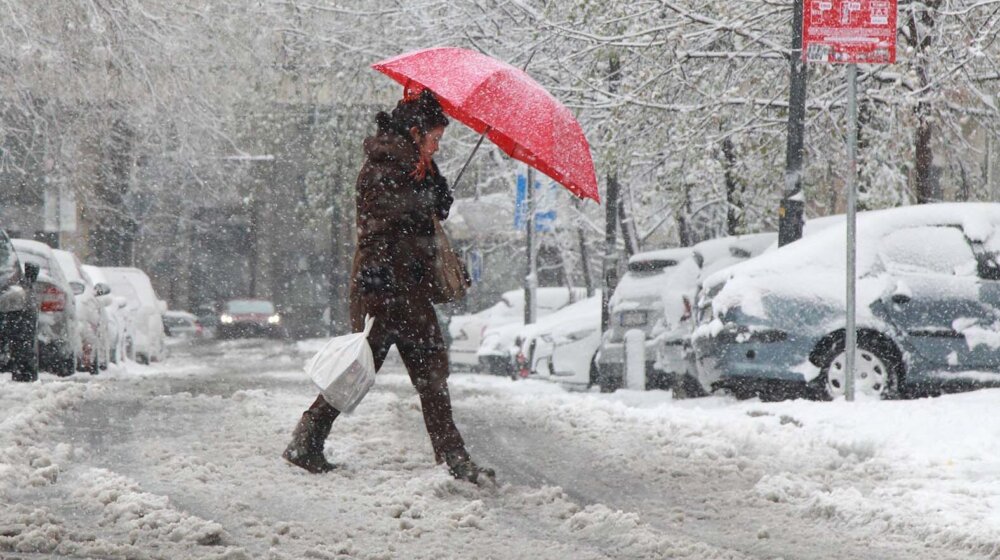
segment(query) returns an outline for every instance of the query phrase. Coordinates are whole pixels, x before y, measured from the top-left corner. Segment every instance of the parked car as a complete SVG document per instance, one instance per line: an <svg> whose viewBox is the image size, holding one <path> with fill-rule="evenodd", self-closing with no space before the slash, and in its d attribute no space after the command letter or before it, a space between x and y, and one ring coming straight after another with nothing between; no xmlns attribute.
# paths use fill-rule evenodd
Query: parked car
<svg viewBox="0 0 1000 560"><path fill-rule="evenodd" d="M13 239L12 242L23 264L32 263L39 267L39 275L33 286L39 306L39 312L37 337L39 344L39 367L61 376L68 376L75 373L81 346L81 341L76 316L76 303L73 291L62 271L51 248L44 243L23 239Z"/></svg>
<svg viewBox="0 0 1000 560"><path fill-rule="evenodd" d="M637 330L642 333L645 353L645 377L647 388L653 388L658 378L653 366L655 359L656 344L653 337L653 328L662 320L664 309L662 302L662 293L680 264L693 258L694 250L688 247L644 252L633 255L629 260L626 271L609 300L610 327L603 335L597 360L598 368L598 382L602 391L612 391L625 385L625 344L626 332Z"/></svg>
<svg viewBox="0 0 1000 560"><path fill-rule="evenodd" d="M80 335L81 347L77 350L78 361L76 366L79 371L86 371L94 375L106 368L109 360L106 350L108 336L107 313L102 303L98 301L98 296L107 294L111 289L105 285L95 285L83 270L79 259L71 252L53 248L53 253L72 290L75 299L77 328Z"/></svg>
<svg viewBox="0 0 1000 560"><path fill-rule="evenodd" d="M163 313L163 321L165 333L168 337L185 338L201 338L203 335L203 329L196 316L189 312L173 310L169 310Z"/></svg>
<svg viewBox="0 0 1000 560"><path fill-rule="evenodd" d="M517 336L514 352L519 377L532 376L573 387L589 387L597 382L596 354L600 344L601 332L602 298L599 292L593 296L569 305L529 325L523 326Z"/></svg>
<svg viewBox="0 0 1000 560"><path fill-rule="evenodd" d="M756 256L777 242L777 233L769 232L736 236L728 236L704 241L693 246L693 253L690 258L679 264L676 271L671 274L661 293L662 315L651 331L651 337L655 348L653 370L654 379L648 381L647 386L666 389L671 387L677 396L703 396L705 392L697 381L690 342L690 336L694 328L693 308L700 281L714 272Z"/></svg>
<svg viewBox="0 0 1000 560"><path fill-rule="evenodd" d="M453 366L466 367L475 371L479 369L479 359L477 355L485 331L490 328L524 321L524 289L506 291L497 302L491 306L472 314L454 315L450 320L448 326L451 341L449 345L449 361ZM549 290L549 288L541 288L540 290Z"/></svg>
<svg viewBox="0 0 1000 560"><path fill-rule="evenodd" d="M212 338L216 337L216 331L219 324L219 314L213 305L204 304L200 306L194 311L198 322L202 326L203 332L203 337L208 338ZM328 325L328 320L324 323Z"/></svg>
<svg viewBox="0 0 1000 560"><path fill-rule="evenodd" d="M480 371L496 375L511 375L514 371L513 358L511 354L518 332L524 325L524 290L506 292L489 317L485 327L482 331L482 339L476 354ZM586 297L586 292L583 288L551 287L537 288L538 304L536 308L538 320L574 302Z"/></svg>
<svg viewBox="0 0 1000 560"><path fill-rule="evenodd" d="M477 372L479 365L477 352L491 316L496 310L497 306L508 309L512 305L503 299L499 302L490 307L471 314L464 314L452 316L448 324L448 332L450 341L448 345L449 353L449 360L452 367L469 369ZM523 309L520 314L523 316Z"/></svg>
<svg viewBox="0 0 1000 560"><path fill-rule="evenodd" d="M95 286L102 286L101 293L97 295L106 323L107 335L104 340L105 347L99 350L99 354L106 355L109 362L117 363L126 356L125 347L127 323L126 310L128 303L125 297L112 292L112 288L104 272L100 267L85 264L81 267L88 277Z"/></svg>
<svg viewBox="0 0 1000 560"><path fill-rule="evenodd" d="M34 284L39 274L39 268L35 263L26 262L23 266L13 245L5 232L0 229L0 367L11 372L14 381L36 381L38 376L38 344L37 337L38 315L38 305L34 290Z"/></svg>
<svg viewBox="0 0 1000 560"><path fill-rule="evenodd" d="M286 336L281 323L281 317L271 301L258 299L234 299L226 302L223 306L216 329L216 336L222 339L238 337L263 336L276 338Z"/></svg>
<svg viewBox="0 0 1000 560"><path fill-rule="evenodd" d="M138 362L146 364L152 361L158 361L165 357L165 336L162 318L162 314L166 309L166 304L158 298L148 277L141 269L129 267L105 267L104 271L113 293L121 295L126 298L127 334L126 344L128 356Z"/></svg>
<svg viewBox="0 0 1000 560"><path fill-rule="evenodd" d="M859 394L880 397L933 394L939 391L1000 383L1000 230L1000 204L978 203L926 204L857 214L856 387ZM706 279L692 339L699 376L705 385L732 390L738 397L758 396L769 399L801 395L835 399L845 393L845 228L832 227L756 258L718 272Z"/></svg>

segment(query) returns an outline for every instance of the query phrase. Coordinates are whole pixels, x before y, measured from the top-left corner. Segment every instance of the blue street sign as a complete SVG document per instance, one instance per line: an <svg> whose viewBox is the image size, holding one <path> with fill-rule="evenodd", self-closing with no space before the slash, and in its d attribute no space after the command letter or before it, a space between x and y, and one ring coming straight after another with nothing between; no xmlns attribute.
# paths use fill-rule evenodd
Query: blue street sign
<svg viewBox="0 0 1000 560"><path fill-rule="evenodd" d="M479 250L473 249L467 253L468 264L468 268L472 282L477 283L481 282L483 271L483 261L482 256Z"/></svg>
<svg viewBox="0 0 1000 560"><path fill-rule="evenodd" d="M533 198L535 208L535 232L554 232L557 215L555 208L557 199L558 187L551 179L543 186L541 181L535 180ZM527 216L526 199L526 188L527 180L525 175L517 174L514 219L514 230L524 230Z"/></svg>

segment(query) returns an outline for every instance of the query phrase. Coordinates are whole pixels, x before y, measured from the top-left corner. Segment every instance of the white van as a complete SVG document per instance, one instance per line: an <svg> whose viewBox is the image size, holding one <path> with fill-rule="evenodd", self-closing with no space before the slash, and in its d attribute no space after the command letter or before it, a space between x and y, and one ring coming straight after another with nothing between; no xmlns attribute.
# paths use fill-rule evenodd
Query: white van
<svg viewBox="0 0 1000 560"><path fill-rule="evenodd" d="M162 314L166 309L165 303L159 300L147 275L141 269L128 267L102 267L113 293L125 297L128 302L126 306L129 324L128 333L130 345L126 350L129 357L140 363L147 363L160 360L165 357L165 335Z"/></svg>

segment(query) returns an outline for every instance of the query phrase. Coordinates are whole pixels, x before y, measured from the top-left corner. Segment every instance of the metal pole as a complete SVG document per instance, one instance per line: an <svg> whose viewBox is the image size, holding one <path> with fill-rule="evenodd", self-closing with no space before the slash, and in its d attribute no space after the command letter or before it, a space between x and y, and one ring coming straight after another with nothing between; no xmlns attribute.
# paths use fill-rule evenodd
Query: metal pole
<svg viewBox="0 0 1000 560"><path fill-rule="evenodd" d="M601 327L602 333L608 331L610 327L609 301L618 284L618 263L616 247L616 234L618 226L618 184L616 175L609 175L607 179L607 189L605 199L606 217L605 247L602 264L603 274L602 309L602 320Z"/></svg>
<svg viewBox="0 0 1000 560"><path fill-rule="evenodd" d="M847 70L848 92L848 174L846 182L847 196L847 281L846 300L847 322L845 334L846 369L845 374L845 396L847 401L854 401L855 362L857 341L856 336L855 298L856 278L856 176L857 110L856 91L857 69L856 64L849 64Z"/></svg>
<svg viewBox="0 0 1000 560"><path fill-rule="evenodd" d="M533 169L528 165L526 176L526 184L525 203L527 216L525 221L526 227L526 240L527 268L524 285L525 293L524 324L531 324L535 322L536 315L535 311L536 305L535 299L537 282L537 274L534 247L535 210L533 201L534 179Z"/></svg>

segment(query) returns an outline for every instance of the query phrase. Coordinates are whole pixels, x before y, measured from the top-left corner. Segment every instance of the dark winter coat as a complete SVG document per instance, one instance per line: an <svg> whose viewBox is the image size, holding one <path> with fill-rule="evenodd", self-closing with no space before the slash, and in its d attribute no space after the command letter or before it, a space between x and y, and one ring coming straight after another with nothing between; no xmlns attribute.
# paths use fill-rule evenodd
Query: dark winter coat
<svg viewBox="0 0 1000 560"><path fill-rule="evenodd" d="M366 158L358 177L356 187L358 241L351 276L351 318L355 331L362 324L365 311L375 315L377 310L392 302L426 303L430 301L434 251L434 216L443 219L447 217L452 199L447 183L435 165L423 180L413 176L419 157L417 146L413 140L394 131L381 130L376 135L365 139L364 146Z"/></svg>

